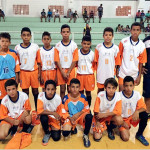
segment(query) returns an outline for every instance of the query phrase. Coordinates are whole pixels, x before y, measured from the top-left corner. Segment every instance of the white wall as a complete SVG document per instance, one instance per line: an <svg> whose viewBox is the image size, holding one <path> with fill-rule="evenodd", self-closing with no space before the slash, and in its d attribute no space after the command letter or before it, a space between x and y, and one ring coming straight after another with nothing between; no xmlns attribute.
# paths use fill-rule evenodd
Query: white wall
<svg viewBox="0 0 150 150"><path fill-rule="evenodd" d="M149 9L150 11L150 1L145 1L145 14Z"/></svg>

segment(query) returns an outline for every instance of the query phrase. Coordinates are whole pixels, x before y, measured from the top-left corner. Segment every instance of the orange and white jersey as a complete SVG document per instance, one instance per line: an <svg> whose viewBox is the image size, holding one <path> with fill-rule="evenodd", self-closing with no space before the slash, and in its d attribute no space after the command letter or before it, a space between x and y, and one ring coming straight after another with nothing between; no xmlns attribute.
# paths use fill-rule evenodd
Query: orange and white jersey
<svg viewBox="0 0 150 150"><path fill-rule="evenodd" d="M80 74L93 74L94 72L93 64L94 62L94 53L91 49L87 54L83 54L81 50L82 49L78 50L78 57L79 55L78 64L77 73Z"/></svg>
<svg viewBox="0 0 150 150"><path fill-rule="evenodd" d="M2 99L0 113L0 119L4 119L8 117L10 117L16 119L22 114L24 110L31 110L31 107L29 99L27 94L23 92L18 91L18 97L17 101L13 102L9 96L7 95Z"/></svg>
<svg viewBox="0 0 150 150"><path fill-rule="evenodd" d="M94 108L94 112L106 113L111 112L115 113L117 115L121 115L122 111L121 105L122 107L122 103L121 99L120 94L119 92L115 92L114 97L113 96L112 100L108 100L106 91L101 91L103 92L99 92L95 102Z"/></svg>
<svg viewBox="0 0 150 150"><path fill-rule="evenodd" d="M139 63L146 63L147 61L147 56L145 47L144 43L140 40L137 41L139 42L134 43L131 38L132 37L128 37L123 39L122 40L119 45L119 47L121 58L121 64L119 73L119 77L124 78L126 76L132 76L135 81L138 75L139 68L137 67L139 67Z"/></svg>
<svg viewBox="0 0 150 150"><path fill-rule="evenodd" d="M22 70L33 71L37 69L38 69L37 62L37 52L39 48L37 44L33 43L29 43L31 44L27 47L22 47L21 44L19 44L15 47L15 51L16 51L19 57L20 65L20 69Z"/></svg>
<svg viewBox="0 0 150 150"><path fill-rule="evenodd" d="M54 56L54 52L55 48L54 47L50 47L52 48L48 50L43 47L42 47L38 50L37 55L37 62L41 64L43 72L45 70L53 70L57 67L55 67Z"/></svg>
<svg viewBox="0 0 150 150"><path fill-rule="evenodd" d="M125 96L124 92L123 91L121 92L120 93L122 101L122 116L123 118L127 118L131 116L135 111L142 108L146 109L146 106L142 97L139 92L135 91L133 91L131 96L129 98Z"/></svg>
<svg viewBox="0 0 150 150"><path fill-rule="evenodd" d="M78 61L78 50L77 45L74 41L70 40L70 43L68 45L64 45L62 41L61 41L58 43L57 43L55 47L56 47L54 59L56 63L57 62L59 61L61 65L62 68L70 68L71 65L73 61Z"/></svg>
<svg viewBox="0 0 150 150"><path fill-rule="evenodd" d="M119 50L118 46L117 46L113 44L112 45L111 47L107 47L103 44L105 43L100 43L102 44L98 44L95 50L95 56L94 61L97 62L97 82L101 84L105 84L104 83L107 78L114 77L115 71L115 65L120 65L120 57Z"/></svg>
<svg viewBox="0 0 150 150"><path fill-rule="evenodd" d="M66 113L65 109L63 107L62 101L60 96L59 95L55 93L53 97L54 98L48 99L46 97L45 92L40 92L38 96L37 109L37 113L39 114L43 112L45 110L47 110L51 112L56 112L61 116ZM53 115L49 115L50 117L55 118Z"/></svg>

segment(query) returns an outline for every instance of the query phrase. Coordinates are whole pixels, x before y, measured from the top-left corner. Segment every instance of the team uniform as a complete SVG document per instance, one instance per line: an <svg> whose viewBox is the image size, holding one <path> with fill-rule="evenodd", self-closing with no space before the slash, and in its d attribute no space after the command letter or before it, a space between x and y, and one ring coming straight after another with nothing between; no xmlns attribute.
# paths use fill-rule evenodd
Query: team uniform
<svg viewBox="0 0 150 150"><path fill-rule="evenodd" d="M95 86L95 82L94 69L94 53L91 49L87 54L83 54L81 50L82 49L78 50L78 55L79 57L77 70L77 74L76 78L80 81L80 91L83 91L85 89L86 91L90 91L94 90Z"/></svg>
<svg viewBox="0 0 150 150"><path fill-rule="evenodd" d="M78 50L77 45L74 41L70 40L70 43L68 45L64 45L62 41L60 41L60 42L56 44L56 47L54 59L55 62L60 62L60 64L62 68L65 71L63 72L67 72L71 65L73 61L78 61ZM71 79L74 78L75 78L75 68L73 68L70 74L68 81L65 81L59 69L57 69L57 73L58 85L62 85L67 83L68 86L69 84Z"/></svg>
<svg viewBox="0 0 150 150"><path fill-rule="evenodd" d="M147 62L147 58L146 51L144 43L140 40L137 42L132 41L131 37L123 38L119 45L119 47L121 58L121 64L119 74L119 84L123 84L123 80L125 76L132 76L135 81L138 76L139 68L139 63L145 63Z"/></svg>
<svg viewBox="0 0 150 150"><path fill-rule="evenodd" d="M44 84L40 85L44 88L45 82L48 80L55 80L56 78L56 69L54 59L54 53L55 49L56 48L52 47L49 49L48 50L43 47L42 47L38 50L37 57L37 62L42 66L42 70L41 75L44 80Z"/></svg>
<svg viewBox="0 0 150 150"><path fill-rule="evenodd" d="M45 92L40 92L38 98L37 109L37 113L40 114L45 110L52 111L50 112L55 112L61 116L65 115L66 112L64 108L63 107L61 97L57 94L55 93L53 97L51 99L47 99L46 96ZM56 120L56 118L52 115L48 115L48 124L58 129L60 129L61 125L60 127L60 121Z"/></svg>
<svg viewBox="0 0 150 150"><path fill-rule="evenodd" d="M13 102L9 96L7 95L2 99L0 113L0 119L2 120L0 124L0 125L5 124L11 124L3 120L4 119L9 117L11 119L15 119L20 120L20 119L22 115L25 110L29 110L30 112L31 108L31 107L29 99L26 93L18 91L18 97L17 101Z"/></svg>
<svg viewBox="0 0 150 150"><path fill-rule="evenodd" d="M129 128L130 128L132 124L135 128L137 126L140 120L136 121L134 121L132 120L132 116L136 110L138 110L142 108L144 108L146 111L146 106L144 102L142 97L141 96L139 92L135 91L133 91L131 96L129 98L125 96L123 91L121 92L120 93L122 101L122 116L124 121L128 124ZM120 127L119 131L120 130L121 131L125 129L124 127Z"/></svg>
<svg viewBox="0 0 150 150"><path fill-rule="evenodd" d="M79 124L83 126L84 129L85 125L84 119L86 115L90 113L90 111L88 103L85 96L82 94L78 97L79 98L75 100L71 99L70 95L69 94L67 95L63 98L62 102L64 105L65 110L67 114L66 115L65 117L69 116L71 117L77 113L83 111L84 113L75 121L75 125L73 127L74 129L76 125ZM63 125L69 124L68 125L72 126L72 125L69 119L67 118L64 123Z"/></svg>
<svg viewBox="0 0 150 150"><path fill-rule="evenodd" d="M7 53L4 54L0 53L0 99L1 99L8 93L6 93L4 85L7 80L12 78L15 79L16 75L15 73L20 71L19 63L18 58L14 50L9 49Z"/></svg>
<svg viewBox="0 0 150 150"><path fill-rule="evenodd" d="M150 36L146 37L143 41L145 45L147 53L147 63L145 64L145 68L148 70L146 75L145 73L143 76L143 96L146 98L150 98L150 87L149 89L150 81Z"/></svg>
<svg viewBox="0 0 150 150"><path fill-rule="evenodd" d="M105 113L112 112L116 115L121 115L122 109L121 107L122 103L121 99L120 94L119 92L115 92L114 97L113 96L112 100L108 100L107 96L107 92L105 91L101 91L103 92L99 92L95 102L94 109L94 113ZM107 123L109 124L112 118L112 116L106 118L102 118L100 121L101 125L101 128L97 129L95 128L96 122L96 120L94 116L93 118L93 131L97 132L99 132L97 133L102 132L107 129L106 124Z"/></svg>
<svg viewBox="0 0 150 150"><path fill-rule="evenodd" d="M21 68L20 75L20 85L22 89L28 89L30 86L30 84L32 88L38 88L39 86L38 77L38 73L37 56L37 52L39 48L37 44L33 43L29 43L31 44L27 47L22 47L21 44L19 44L15 47L15 51L16 51L19 57L20 65L20 70Z"/></svg>
<svg viewBox="0 0 150 150"><path fill-rule="evenodd" d="M98 44L95 50L95 56L94 61L97 62L97 84L98 88L104 88L104 84L105 80L111 77L114 77L115 73L115 65L120 65L120 55L118 46L117 46L113 44L112 45L111 47L107 47L103 44L105 43L100 43L102 44Z"/></svg>

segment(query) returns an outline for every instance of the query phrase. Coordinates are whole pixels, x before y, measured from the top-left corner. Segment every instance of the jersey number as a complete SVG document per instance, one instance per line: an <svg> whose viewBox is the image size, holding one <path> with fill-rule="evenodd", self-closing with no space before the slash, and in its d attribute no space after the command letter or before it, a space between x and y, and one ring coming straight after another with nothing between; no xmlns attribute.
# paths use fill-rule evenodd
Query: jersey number
<svg viewBox="0 0 150 150"><path fill-rule="evenodd" d="M9 71L8 67L4 68L3 67L4 73L8 73Z"/></svg>
<svg viewBox="0 0 150 150"><path fill-rule="evenodd" d="M133 55L130 55L130 61L133 61Z"/></svg>
<svg viewBox="0 0 150 150"><path fill-rule="evenodd" d="M68 56L64 56L64 61L67 62L68 62Z"/></svg>
<svg viewBox="0 0 150 150"><path fill-rule="evenodd" d="M105 64L108 64L109 62L109 60L107 59L105 59Z"/></svg>
<svg viewBox="0 0 150 150"><path fill-rule="evenodd" d="M51 66L51 60L49 60L46 62L47 66Z"/></svg>
<svg viewBox="0 0 150 150"><path fill-rule="evenodd" d="M128 115L129 115L133 114L131 113L131 109L128 109Z"/></svg>
<svg viewBox="0 0 150 150"><path fill-rule="evenodd" d="M86 71L86 65L82 65L82 71Z"/></svg>
<svg viewBox="0 0 150 150"><path fill-rule="evenodd" d="M24 58L24 64L28 63L27 62L27 58Z"/></svg>

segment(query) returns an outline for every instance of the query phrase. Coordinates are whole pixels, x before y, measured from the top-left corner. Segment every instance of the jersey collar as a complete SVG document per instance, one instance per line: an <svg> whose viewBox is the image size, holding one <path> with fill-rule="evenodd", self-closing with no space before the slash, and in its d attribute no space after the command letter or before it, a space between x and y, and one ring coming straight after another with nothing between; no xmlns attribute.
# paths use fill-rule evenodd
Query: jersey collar
<svg viewBox="0 0 150 150"><path fill-rule="evenodd" d="M132 97L134 93L134 91L132 91L132 93L130 97L128 97L124 94L123 90L122 92L123 96L128 99L132 98Z"/></svg>
<svg viewBox="0 0 150 150"><path fill-rule="evenodd" d="M136 46L139 42L139 37L137 43L134 45L132 42L131 35L130 38L130 43L134 46Z"/></svg>
<svg viewBox="0 0 150 150"><path fill-rule="evenodd" d="M44 92L45 94L45 96L47 100L51 100L55 97L56 93L55 92L52 98L48 98L46 94L46 92Z"/></svg>
<svg viewBox="0 0 150 150"><path fill-rule="evenodd" d="M69 46L71 42L71 39L68 45L64 45L64 44L61 40L61 44L64 46Z"/></svg>
<svg viewBox="0 0 150 150"><path fill-rule="evenodd" d="M26 48L30 47L31 43L26 47L24 47L21 45L22 43L20 45L20 46L25 49L28 49Z"/></svg>
<svg viewBox="0 0 150 150"><path fill-rule="evenodd" d="M109 47L106 47L103 41L103 46L108 49L113 47L114 44L112 43L113 44Z"/></svg>
<svg viewBox="0 0 150 150"><path fill-rule="evenodd" d="M12 100L10 96L9 97L10 101L14 103L16 103L17 103L17 102L19 99L19 92L17 91L18 98L17 99L15 102L13 101Z"/></svg>

